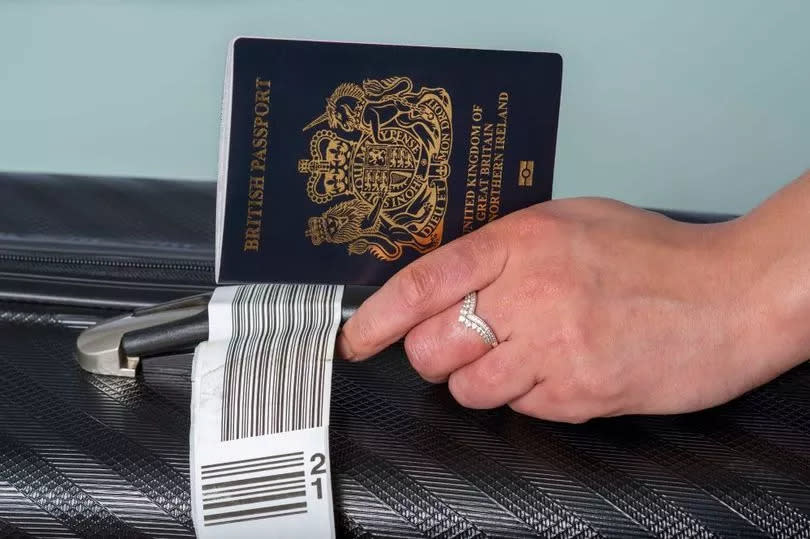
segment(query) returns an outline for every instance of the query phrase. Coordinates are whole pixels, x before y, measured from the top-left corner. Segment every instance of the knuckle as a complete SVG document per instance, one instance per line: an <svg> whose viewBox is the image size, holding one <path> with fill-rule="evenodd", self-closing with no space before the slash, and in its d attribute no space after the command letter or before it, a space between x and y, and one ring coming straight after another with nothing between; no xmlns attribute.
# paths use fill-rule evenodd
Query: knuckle
<svg viewBox="0 0 810 539"><path fill-rule="evenodd" d="M475 404L474 396L475 392L471 390L471 384L456 372L450 376L448 383L448 389L453 397L461 406L468 407L473 407Z"/></svg>
<svg viewBox="0 0 810 539"><path fill-rule="evenodd" d="M529 239L536 242L539 234L545 239L554 239L560 235L563 222L559 217L541 206L529 208L524 212L520 212L516 215L514 227L514 231L519 237Z"/></svg>
<svg viewBox="0 0 810 539"><path fill-rule="evenodd" d="M587 300L586 291L579 275L579 268L572 264L561 250L557 250L555 255L544 258L542 267L534 268L525 275L520 285L521 292L529 297L542 298L548 300L564 300L567 309L572 310L581 306Z"/></svg>
<svg viewBox="0 0 810 539"><path fill-rule="evenodd" d="M602 391L600 384L596 382L596 377L590 373L584 372L580 372L572 379L572 391L580 400L593 400L598 398Z"/></svg>
<svg viewBox="0 0 810 539"><path fill-rule="evenodd" d="M543 417L555 421L578 424L586 422L596 417L607 414L618 407L623 401L623 389L621 385L606 377L601 369L592 366L584 365L579 368L573 367L565 372L563 376L565 381L546 385L544 392L546 408Z"/></svg>
<svg viewBox="0 0 810 539"><path fill-rule="evenodd" d="M592 369L581 381L584 391L589 397L590 402L598 404L598 413L612 413L622 405L628 399L629 389L633 383L629 381L631 375L619 369Z"/></svg>
<svg viewBox="0 0 810 539"><path fill-rule="evenodd" d="M436 347L430 338L414 335L413 332L407 335L405 339L404 346L406 354L413 368L424 378L430 380L434 379L441 374Z"/></svg>
<svg viewBox="0 0 810 539"><path fill-rule="evenodd" d="M352 319L350 325L347 323L348 328L344 329L344 337L348 342L351 348L355 353L363 355L375 349L377 345L377 336L376 325L372 319L366 318L360 319Z"/></svg>
<svg viewBox="0 0 810 539"><path fill-rule="evenodd" d="M505 374L502 362L495 360L489 361L480 361L476 363L469 373L471 384L484 394L488 394L502 385L505 377Z"/></svg>
<svg viewBox="0 0 810 539"><path fill-rule="evenodd" d="M591 401L600 402L604 402L613 398L616 392L616 385L607 377L602 374L599 370L593 369L589 369L584 371L577 377L576 381L578 388L578 392Z"/></svg>
<svg viewBox="0 0 810 539"><path fill-rule="evenodd" d="M413 309L422 309L440 287L441 275L439 271L433 267L424 263L417 261L405 267L400 275L399 282L399 287L401 296L406 307Z"/></svg>
<svg viewBox="0 0 810 539"><path fill-rule="evenodd" d="M519 399L508 403L508 407L517 413L534 417L538 417L534 406L525 399Z"/></svg>
<svg viewBox="0 0 810 539"><path fill-rule="evenodd" d="M575 399L575 392L573 391L572 384L550 384L546 389L546 393L549 404L553 410L564 410L568 408Z"/></svg>
<svg viewBox="0 0 810 539"><path fill-rule="evenodd" d="M579 358L587 356L588 348L587 335L583 328L577 323L564 323L557 326L556 331L550 334L547 343L547 349L553 353L556 357L569 361L573 361ZM575 377L580 373L574 372Z"/></svg>
<svg viewBox="0 0 810 539"><path fill-rule="evenodd" d="M550 268L546 268L541 271L536 271L526 276L520 284L520 295L532 298L541 298L547 300L551 300L564 297L566 293L565 286L561 281L561 277L560 272L555 272Z"/></svg>
<svg viewBox="0 0 810 539"><path fill-rule="evenodd" d="M592 412L594 408L592 404L577 398L575 389L573 384L548 384L543 387L542 398L533 398L527 395L508 403L509 408L515 412L540 419L562 423L582 424L597 416Z"/></svg>
<svg viewBox="0 0 810 539"><path fill-rule="evenodd" d="M485 226L468 235L460 237L457 241L461 242L461 251L471 254L470 258L474 261L483 261L498 256L499 253L505 253L507 248L506 244L509 236L496 228L492 228Z"/></svg>

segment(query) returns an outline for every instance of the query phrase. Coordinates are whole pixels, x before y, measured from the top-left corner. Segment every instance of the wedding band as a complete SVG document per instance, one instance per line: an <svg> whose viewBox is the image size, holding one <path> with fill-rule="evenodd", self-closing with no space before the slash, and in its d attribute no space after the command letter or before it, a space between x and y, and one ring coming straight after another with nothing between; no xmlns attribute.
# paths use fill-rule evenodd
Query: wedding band
<svg viewBox="0 0 810 539"><path fill-rule="evenodd" d="M477 292L473 291L466 295L463 301L460 311L458 321L468 328L476 331L485 343L493 347L498 344L498 340L490 326L481 318L475 314L475 310L477 302Z"/></svg>

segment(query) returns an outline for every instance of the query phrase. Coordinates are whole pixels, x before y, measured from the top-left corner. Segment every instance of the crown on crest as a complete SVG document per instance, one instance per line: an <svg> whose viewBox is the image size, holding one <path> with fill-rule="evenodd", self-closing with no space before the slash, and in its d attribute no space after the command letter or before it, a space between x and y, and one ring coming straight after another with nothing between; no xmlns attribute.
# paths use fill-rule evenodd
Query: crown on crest
<svg viewBox="0 0 810 539"><path fill-rule="evenodd" d="M325 203L332 199L335 195L326 192L322 181L325 175L341 178L348 178L353 151L356 143L339 137L332 131L323 129L315 133L310 142L310 151L311 159L299 159L298 164L298 172L308 174L307 191L309 198L314 202L321 204Z"/></svg>

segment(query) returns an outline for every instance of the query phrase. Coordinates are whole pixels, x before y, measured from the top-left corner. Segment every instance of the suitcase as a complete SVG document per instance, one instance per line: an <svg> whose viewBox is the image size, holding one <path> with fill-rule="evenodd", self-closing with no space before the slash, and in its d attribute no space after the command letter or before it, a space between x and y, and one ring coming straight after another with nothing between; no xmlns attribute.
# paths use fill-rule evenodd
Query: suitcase
<svg viewBox="0 0 810 539"><path fill-rule="evenodd" d="M412 372L401 348L393 347L366 363L334 365L330 441L336 526L340 537L757 537L810 537L810 363L803 364L774 381L726 405L707 411L679 416L600 419L579 426L530 419L505 409L474 411L457 406L444 385L429 385ZM144 359L136 379L91 375L77 366L74 348L78 332L96 322L133 309L213 289L214 183L136 179L0 174L0 420L0 537L192 536L188 459L190 354ZM727 219L723 216L669 212L676 219L701 222Z"/></svg>

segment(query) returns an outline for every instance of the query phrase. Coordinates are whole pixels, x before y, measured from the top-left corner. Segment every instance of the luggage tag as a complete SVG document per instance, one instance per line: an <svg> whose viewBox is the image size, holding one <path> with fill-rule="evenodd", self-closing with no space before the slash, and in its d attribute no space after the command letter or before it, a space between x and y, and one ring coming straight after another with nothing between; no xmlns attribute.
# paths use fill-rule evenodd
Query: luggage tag
<svg viewBox="0 0 810 539"><path fill-rule="evenodd" d="M333 348L341 317L342 286L271 284L217 288L209 304L210 336L196 348L192 374L192 413L190 445L191 459L192 515L198 537L236 536L241 537L335 537L328 445L328 430Z"/></svg>
<svg viewBox="0 0 810 539"><path fill-rule="evenodd" d="M328 426L333 350L338 328L376 288L350 287L323 285L276 285L223 286L216 291L151 307L104 322L84 331L77 340L77 356L83 369L98 374L133 377L147 358L181 353L196 346L192 374L191 484L195 527L198 536L249 536L334 537L334 528L328 444Z"/></svg>

